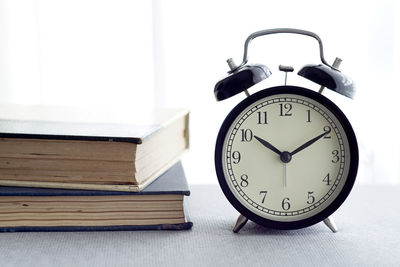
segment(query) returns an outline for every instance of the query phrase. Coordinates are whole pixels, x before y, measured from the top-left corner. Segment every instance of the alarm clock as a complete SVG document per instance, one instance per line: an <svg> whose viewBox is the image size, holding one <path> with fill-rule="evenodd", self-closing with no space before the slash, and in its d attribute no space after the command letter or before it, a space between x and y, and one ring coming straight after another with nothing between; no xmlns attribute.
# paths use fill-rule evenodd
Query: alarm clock
<svg viewBox="0 0 400 267"><path fill-rule="evenodd" d="M233 231L237 233L249 220L266 227L277 229L297 229L310 226L322 221L335 233L337 228L331 215L340 207L350 193L356 178L359 158L357 140L351 124L339 107L322 94L325 87L345 96L353 98L355 92L353 82L338 70L341 60L336 59L333 65L329 65L324 58L322 41L315 33L298 29L282 28L259 31L252 34L245 41L243 62L237 67L232 59L228 60L230 70L227 77L218 82L215 87L214 92L217 102L243 92L248 96L232 109L224 121L217 136L215 151L215 169L221 189L228 200L240 214ZM263 64L247 64L247 53L250 42L256 37L278 33L289 33L309 36L318 40L321 64L307 65L298 72L299 75L321 85L319 92L298 86L286 85L287 73L294 70L289 66L280 66L279 69L285 72L285 84L264 89L250 95L247 89L270 76L272 72Z"/></svg>

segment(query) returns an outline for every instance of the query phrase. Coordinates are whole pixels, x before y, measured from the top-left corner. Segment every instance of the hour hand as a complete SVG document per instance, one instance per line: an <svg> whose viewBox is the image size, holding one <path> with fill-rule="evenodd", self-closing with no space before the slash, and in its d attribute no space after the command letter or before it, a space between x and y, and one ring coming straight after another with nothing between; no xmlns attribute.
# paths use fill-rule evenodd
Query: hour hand
<svg viewBox="0 0 400 267"><path fill-rule="evenodd" d="M281 151L265 140L259 137L254 135L254 138L258 140L261 144L268 148L279 155L283 154L282 153Z"/></svg>

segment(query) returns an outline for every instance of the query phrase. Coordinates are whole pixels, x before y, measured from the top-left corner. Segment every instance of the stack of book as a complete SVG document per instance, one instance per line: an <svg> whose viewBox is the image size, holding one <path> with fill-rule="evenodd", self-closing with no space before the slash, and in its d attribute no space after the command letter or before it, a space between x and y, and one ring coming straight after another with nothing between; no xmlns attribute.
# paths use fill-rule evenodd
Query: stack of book
<svg viewBox="0 0 400 267"><path fill-rule="evenodd" d="M45 231L106 230L163 229L189 229L192 225L184 208L184 198L190 194L180 159L181 154L189 147L188 124L189 116L187 110L169 109L153 110L145 123L111 123L65 120L61 117L52 116L58 120L26 119L14 115L7 108L8 117L2 113L0 120L0 231ZM57 114L59 110L47 107L45 112L52 115ZM0 107L0 111L4 111L4 107Z"/></svg>

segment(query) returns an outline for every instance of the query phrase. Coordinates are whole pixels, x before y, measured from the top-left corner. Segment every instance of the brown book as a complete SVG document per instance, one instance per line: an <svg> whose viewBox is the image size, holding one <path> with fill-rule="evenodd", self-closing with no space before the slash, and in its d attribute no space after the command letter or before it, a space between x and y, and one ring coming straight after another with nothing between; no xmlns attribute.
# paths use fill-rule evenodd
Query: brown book
<svg viewBox="0 0 400 267"><path fill-rule="evenodd" d="M53 114L69 114L65 107L61 112L54 107L40 109L39 115L46 117L45 113L52 114L51 119L36 118L27 120L10 112L10 118L0 119L0 185L13 186L105 190L128 191L140 191L179 160L180 156L189 147L188 126L189 115L188 111L180 109L157 109L145 114L136 114L141 122L136 123L134 119L122 122L115 118L117 123L109 122L103 123L98 120L77 121L67 120L62 116L58 117Z"/></svg>

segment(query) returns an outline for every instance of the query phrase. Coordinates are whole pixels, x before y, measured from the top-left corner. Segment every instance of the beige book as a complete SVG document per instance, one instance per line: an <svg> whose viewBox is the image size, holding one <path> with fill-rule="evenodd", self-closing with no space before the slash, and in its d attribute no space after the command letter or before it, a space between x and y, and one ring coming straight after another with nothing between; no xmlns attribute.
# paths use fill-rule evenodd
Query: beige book
<svg viewBox="0 0 400 267"><path fill-rule="evenodd" d="M69 112L67 108L31 106L31 112L28 106L3 106L0 109L0 185L38 187L105 190L130 191L140 191L180 159L181 154L189 147L189 114L187 110L179 109L158 109L130 115L131 119L127 116L128 110L122 113L126 120L121 120L121 116L114 114L116 123L112 122L112 117L108 113L94 112L98 117L88 117L84 110L73 110ZM79 120L79 114L86 115L85 120ZM103 118L105 114L109 116L103 123L99 118ZM36 117L31 116L36 113Z"/></svg>

